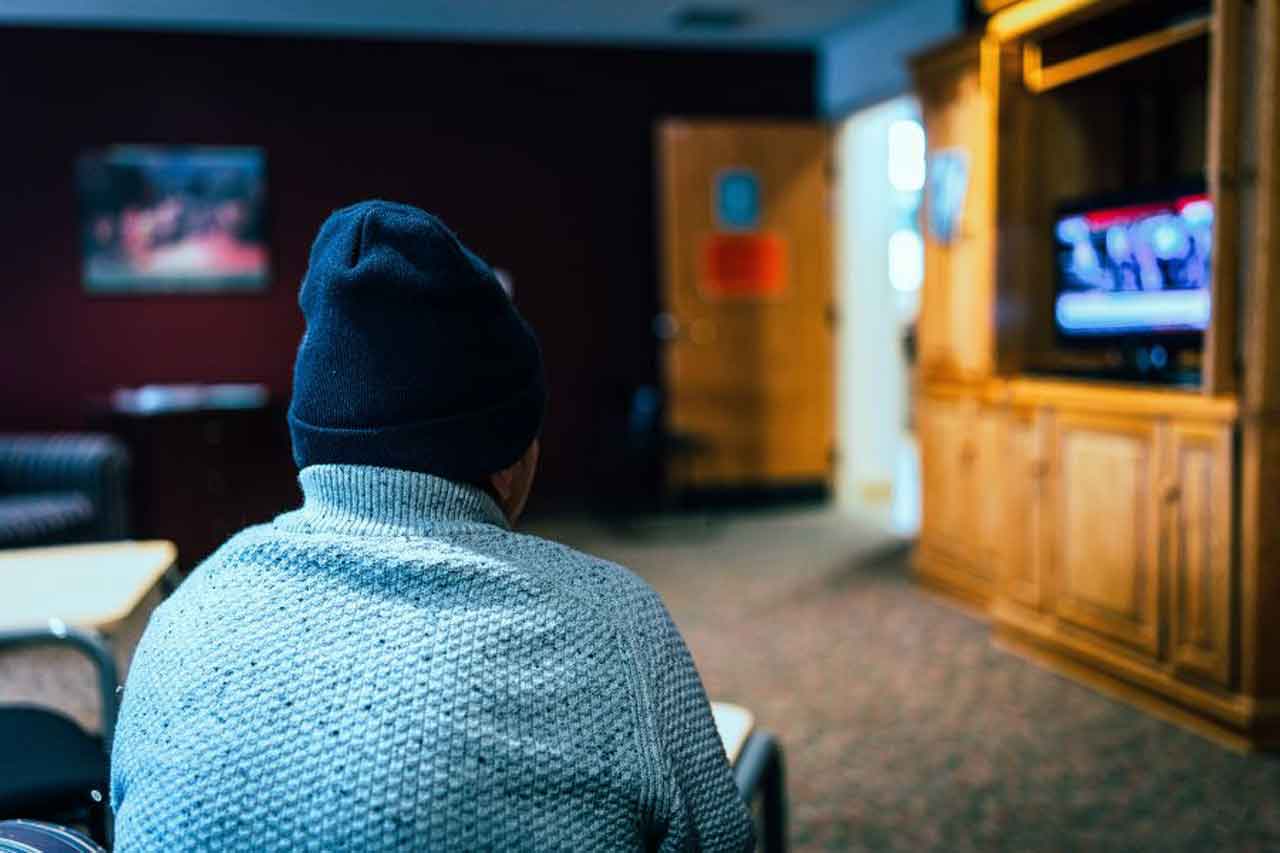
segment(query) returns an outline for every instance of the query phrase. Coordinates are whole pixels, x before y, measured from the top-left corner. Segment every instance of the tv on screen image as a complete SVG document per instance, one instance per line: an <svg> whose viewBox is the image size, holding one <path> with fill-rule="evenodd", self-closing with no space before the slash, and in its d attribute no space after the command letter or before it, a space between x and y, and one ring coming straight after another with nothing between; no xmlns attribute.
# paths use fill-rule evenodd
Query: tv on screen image
<svg viewBox="0 0 1280 853"><path fill-rule="evenodd" d="M1203 332L1209 321L1212 254L1213 207L1209 196L1201 192L1173 196L1166 199L1075 211L1058 219L1054 226L1058 281L1055 317L1060 333L1070 336L1091 336L1183 334Z"/></svg>
<svg viewBox="0 0 1280 853"><path fill-rule="evenodd" d="M269 267L265 225L265 158L260 148L117 146L83 153L77 164L83 283L91 293L171 293L262 290L267 286Z"/></svg>

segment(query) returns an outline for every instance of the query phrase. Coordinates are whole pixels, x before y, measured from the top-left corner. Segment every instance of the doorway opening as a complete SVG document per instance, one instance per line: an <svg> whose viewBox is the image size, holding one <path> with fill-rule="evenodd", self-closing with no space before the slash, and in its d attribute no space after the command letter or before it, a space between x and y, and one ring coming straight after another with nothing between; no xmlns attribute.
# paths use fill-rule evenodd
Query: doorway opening
<svg viewBox="0 0 1280 853"><path fill-rule="evenodd" d="M914 327L919 308L924 266L924 246L919 227L919 210L924 196L926 143L917 99L907 95L860 110L842 123L836 135L839 183L836 194L836 287L842 315L837 340L837 433L840 452L836 470L835 496L838 506L902 536L915 536L920 524L920 483L918 454L913 427Z"/></svg>

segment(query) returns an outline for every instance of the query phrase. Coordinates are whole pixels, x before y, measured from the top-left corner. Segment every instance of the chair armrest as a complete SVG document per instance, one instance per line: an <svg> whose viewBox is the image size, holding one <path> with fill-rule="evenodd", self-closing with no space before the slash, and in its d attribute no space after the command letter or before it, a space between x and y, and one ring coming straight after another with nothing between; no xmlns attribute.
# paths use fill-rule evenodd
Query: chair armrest
<svg viewBox="0 0 1280 853"><path fill-rule="evenodd" d="M59 620L51 619L47 628L11 629L0 630L0 650L47 645L65 645L76 649L89 658L98 673L101 707L102 742L109 758L118 711L117 688L119 681L118 669L114 657L101 636L96 633L65 625Z"/></svg>
<svg viewBox="0 0 1280 853"><path fill-rule="evenodd" d="M0 493L35 493L74 492L82 494L94 505L93 539L107 540L127 538L128 532L128 484L130 461L127 449L117 440L105 434L68 434L51 435L0 435Z"/></svg>

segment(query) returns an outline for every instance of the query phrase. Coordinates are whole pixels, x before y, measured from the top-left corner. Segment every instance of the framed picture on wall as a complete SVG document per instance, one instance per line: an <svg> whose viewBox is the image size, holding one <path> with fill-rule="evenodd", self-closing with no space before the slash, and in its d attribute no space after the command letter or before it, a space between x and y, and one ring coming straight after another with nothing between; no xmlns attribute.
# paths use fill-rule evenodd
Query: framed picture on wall
<svg viewBox="0 0 1280 853"><path fill-rule="evenodd" d="M265 290L270 276L266 230L266 188L265 155L259 147L116 146L84 152L77 162L76 175L80 209L79 228L83 287L95 294L184 293Z"/></svg>

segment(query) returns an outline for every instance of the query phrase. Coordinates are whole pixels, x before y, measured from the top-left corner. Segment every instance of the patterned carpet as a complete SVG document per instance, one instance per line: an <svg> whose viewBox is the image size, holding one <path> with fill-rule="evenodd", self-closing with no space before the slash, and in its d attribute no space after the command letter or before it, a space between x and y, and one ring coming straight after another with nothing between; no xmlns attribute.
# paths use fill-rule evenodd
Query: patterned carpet
<svg viewBox="0 0 1280 853"><path fill-rule="evenodd" d="M788 763L792 842L796 850L1007 851L1280 851L1280 756L1241 756L993 648L986 625L915 587L907 578L906 549L830 512L746 517L712 524L690 522L619 532L584 523L544 525L539 530L632 567L661 591L689 643L712 697L747 705L784 743Z"/></svg>
<svg viewBox="0 0 1280 853"><path fill-rule="evenodd" d="M747 705L784 743L788 765L792 840L795 850L1007 851L1280 851L1280 756L1241 756L993 648L986 625L915 587L907 577L905 548L831 512L793 512L705 522L696 519L617 530L578 520L536 523L534 530L632 566L662 593L688 641L713 697ZM21 698L55 702L89 726L98 716L90 671L72 655L31 652L0 658L0 701Z"/></svg>

